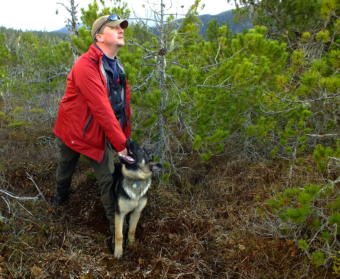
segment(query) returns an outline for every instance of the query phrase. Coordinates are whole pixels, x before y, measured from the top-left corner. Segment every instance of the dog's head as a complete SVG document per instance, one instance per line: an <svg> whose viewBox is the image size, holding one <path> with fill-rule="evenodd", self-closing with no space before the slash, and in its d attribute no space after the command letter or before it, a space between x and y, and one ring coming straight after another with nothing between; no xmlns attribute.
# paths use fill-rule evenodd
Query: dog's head
<svg viewBox="0 0 340 279"><path fill-rule="evenodd" d="M162 165L160 163L154 162L153 157L150 150L140 146L132 140L128 140L126 146L127 147L129 156L134 159L134 163L127 162L121 158L120 160L123 166L122 169L124 176L133 179L138 179L142 180L151 177L152 173L158 171L162 169Z"/></svg>

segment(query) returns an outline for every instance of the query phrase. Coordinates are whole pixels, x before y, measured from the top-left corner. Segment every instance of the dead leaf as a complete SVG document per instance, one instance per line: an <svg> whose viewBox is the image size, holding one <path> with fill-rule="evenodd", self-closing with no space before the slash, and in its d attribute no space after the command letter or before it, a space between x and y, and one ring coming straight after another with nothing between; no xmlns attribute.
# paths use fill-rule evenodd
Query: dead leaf
<svg viewBox="0 0 340 279"><path fill-rule="evenodd" d="M42 269L36 266L33 266L30 271L31 271L31 276L34 278L38 278L42 276L44 272L43 271Z"/></svg>
<svg viewBox="0 0 340 279"><path fill-rule="evenodd" d="M238 246L239 250L244 251L246 248L244 245L240 244Z"/></svg>

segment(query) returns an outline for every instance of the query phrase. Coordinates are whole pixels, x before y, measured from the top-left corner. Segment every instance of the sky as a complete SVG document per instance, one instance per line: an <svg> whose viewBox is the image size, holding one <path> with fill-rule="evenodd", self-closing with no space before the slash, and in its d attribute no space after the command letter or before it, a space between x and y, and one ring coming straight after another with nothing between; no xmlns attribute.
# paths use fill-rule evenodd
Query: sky
<svg viewBox="0 0 340 279"><path fill-rule="evenodd" d="M64 27L67 16L67 13L63 6L56 4L61 2L65 4L69 3L69 0L0 0L0 25L9 28L20 29L24 31L30 30L43 31L53 31ZM150 12L148 11L148 7L158 7L161 0L125 0L125 1L132 12L131 18L135 14L140 17L150 16ZM199 14L217 14L233 8L232 4L228 4L227 0L201 0L201 4L205 5L204 9L199 9ZM168 13L173 13L184 14L194 2L194 0L163 0ZM75 0L76 3L79 3L79 7L85 8L94 0ZM58 14L56 14L56 10L58 10ZM107 0L106 3L111 3Z"/></svg>

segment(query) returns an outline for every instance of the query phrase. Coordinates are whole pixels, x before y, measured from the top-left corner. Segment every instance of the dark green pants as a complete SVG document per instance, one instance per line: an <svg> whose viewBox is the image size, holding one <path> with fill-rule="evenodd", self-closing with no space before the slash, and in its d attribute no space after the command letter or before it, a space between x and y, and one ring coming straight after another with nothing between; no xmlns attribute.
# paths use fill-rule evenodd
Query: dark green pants
<svg viewBox="0 0 340 279"><path fill-rule="evenodd" d="M107 148L104 155L104 160L99 163L96 161L88 158L94 170L95 174L99 187L101 198L102 203L104 207L106 215L110 223L110 229L112 232L114 221L114 202L111 193L111 189L113 181L112 174L114 170L114 151L110 150ZM69 195L72 178L74 171L80 155L78 152L74 151L68 147L57 137L57 144L59 148L59 158L57 170L56 174L57 190L56 188L57 193L60 197L67 198Z"/></svg>

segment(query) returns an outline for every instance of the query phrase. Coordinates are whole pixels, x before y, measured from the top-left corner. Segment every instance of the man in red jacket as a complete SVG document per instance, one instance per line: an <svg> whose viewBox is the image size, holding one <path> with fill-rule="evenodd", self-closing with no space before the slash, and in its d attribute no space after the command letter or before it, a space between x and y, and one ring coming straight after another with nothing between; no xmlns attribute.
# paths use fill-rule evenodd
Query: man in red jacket
<svg viewBox="0 0 340 279"><path fill-rule="evenodd" d="M84 155L89 158L100 187L101 199L111 225L114 215L114 205L110 193L112 182L112 175L114 168L112 161L113 151L128 160L134 160L127 155L126 142L131 135L130 91L123 68L116 56L120 48L124 46L124 29L128 27L128 21L116 15L99 17L93 24L91 34L94 41L87 52L82 55L75 63L67 78L67 85L65 93L61 100L57 117L54 128L54 132L57 138L60 154L56 176L57 186L54 205L63 205L69 198L72 175L80 154Z"/></svg>

